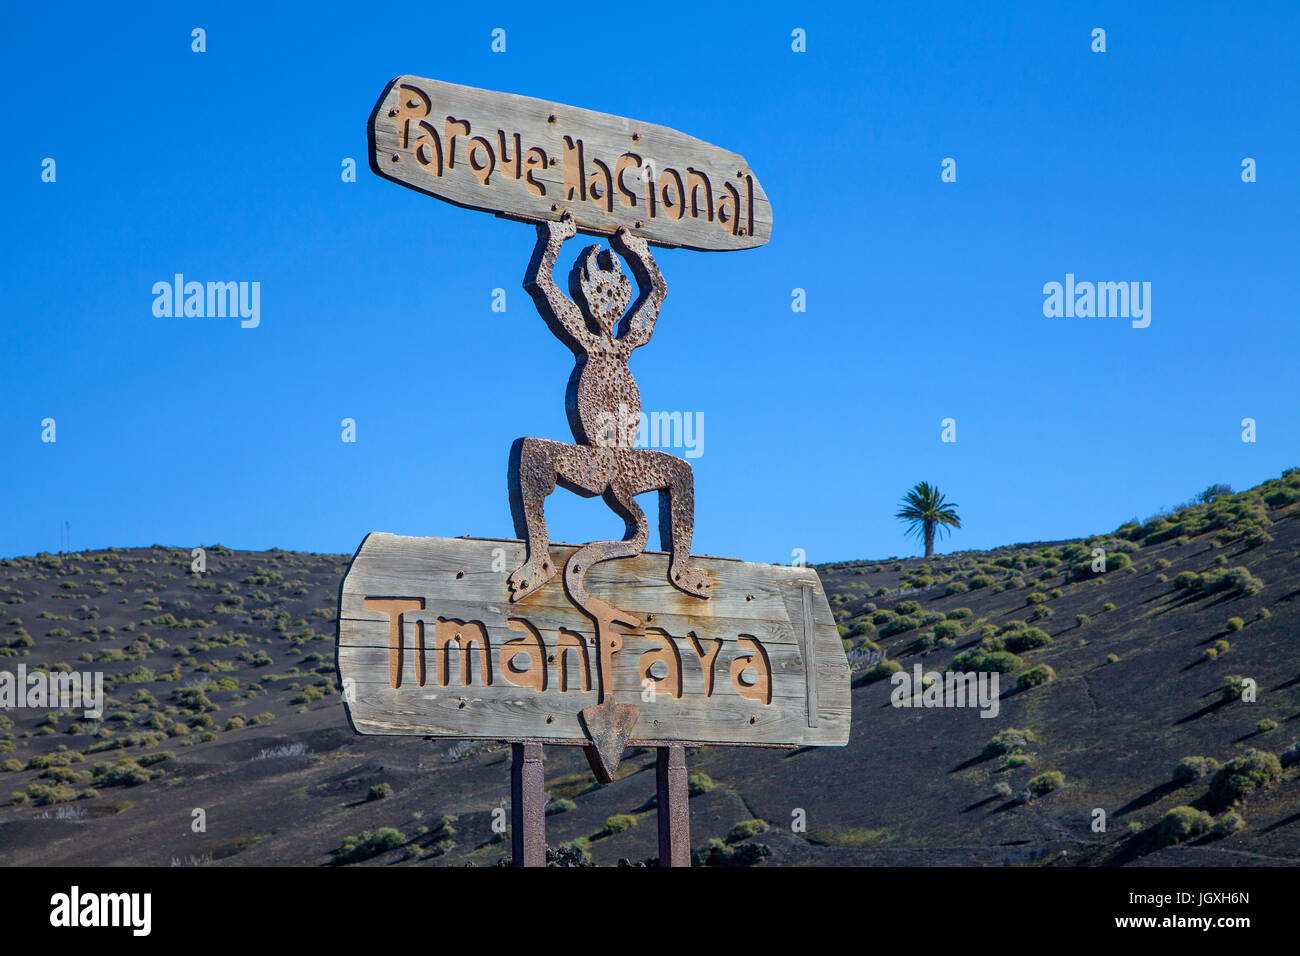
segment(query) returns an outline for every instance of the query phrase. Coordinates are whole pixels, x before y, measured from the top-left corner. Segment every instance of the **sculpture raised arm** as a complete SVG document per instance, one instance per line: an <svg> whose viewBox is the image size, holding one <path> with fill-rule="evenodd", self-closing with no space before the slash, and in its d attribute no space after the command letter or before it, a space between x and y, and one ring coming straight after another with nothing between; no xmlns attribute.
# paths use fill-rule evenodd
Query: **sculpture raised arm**
<svg viewBox="0 0 1300 956"><path fill-rule="evenodd" d="M623 318L617 340L621 345L625 356L650 340L662 304L666 296L666 284L644 238L633 234L624 227L620 227L611 240L611 244L628 263L637 281L640 293L630 312Z"/></svg>
<svg viewBox="0 0 1300 956"><path fill-rule="evenodd" d="M553 270L563 243L577 233L577 227L571 213L565 212L560 222L550 221L537 224L538 241L526 272L524 287L554 334L576 353L583 354L587 351L587 344L592 336L578 307L555 283Z"/></svg>

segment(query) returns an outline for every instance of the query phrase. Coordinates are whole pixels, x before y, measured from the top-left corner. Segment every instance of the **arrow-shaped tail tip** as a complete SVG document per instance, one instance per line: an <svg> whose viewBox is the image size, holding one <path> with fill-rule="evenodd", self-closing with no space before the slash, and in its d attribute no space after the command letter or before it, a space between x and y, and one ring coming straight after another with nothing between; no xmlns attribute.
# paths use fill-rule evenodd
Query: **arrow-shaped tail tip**
<svg viewBox="0 0 1300 956"><path fill-rule="evenodd" d="M633 705L620 705L607 700L602 703L584 708L580 715L592 743L584 748L593 773L602 785L612 781L620 763L629 737L637 722L639 708Z"/></svg>

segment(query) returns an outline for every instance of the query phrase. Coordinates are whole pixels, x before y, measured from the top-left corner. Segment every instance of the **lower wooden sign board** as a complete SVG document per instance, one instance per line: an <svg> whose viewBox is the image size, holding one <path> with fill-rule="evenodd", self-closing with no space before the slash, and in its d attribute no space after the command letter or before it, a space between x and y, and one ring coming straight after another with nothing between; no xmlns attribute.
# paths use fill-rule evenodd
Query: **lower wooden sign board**
<svg viewBox="0 0 1300 956"><path fill-rule="evenodd" d="M637 708L627 745L660 746L677 743L775 746L846 745L851 719L849 667L826 596L815 570L696 556L692 559L716 581L708 601L685 594L668 583L669 555L652 551L592 567L586 581L592 593L641 623L639 627L620 625L621 648L610 657L612 674L601 675L596 622L570 601L559 575L522 601L510 602L506 577L525 560L525 543L514 540L421 538L373 532L362 542L341 584L337 658L349 720L356 732L588 745L592 741L581 715L605 695ZM551 544L555 566L562 566L575 546Z"/></svg>

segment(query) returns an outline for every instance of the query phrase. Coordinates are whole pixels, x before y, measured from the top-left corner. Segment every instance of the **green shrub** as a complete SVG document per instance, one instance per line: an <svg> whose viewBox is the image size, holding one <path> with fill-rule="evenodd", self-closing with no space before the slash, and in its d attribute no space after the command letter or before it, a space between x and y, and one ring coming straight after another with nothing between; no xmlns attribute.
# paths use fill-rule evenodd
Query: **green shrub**
<svg viewBox="0 0 1300 956"><path fill-rule="evenodd" d="M1131 566L1132 561L1128 554L1120 551L1106 554L1105 567L1107 572L1111 572L1117 570L1122 570Z"/></svg>
<svg viewBox="0 0 1300 956"><path fill-rule="evenodd" d="M919 602L912 600L908 600L899 603L895 606L895 610L898 615L908 616L918 614L921 609Z"/></svg>
<svg viewBox="0 0 1300 956"><path fill-rule="evenodd" d="M946 617L949 620L963 620L972 616L973 613L971 609L966 607L960 607L947 612Z"/></svg>
<svg viewBox="0 0 1300 956"><path fill-rule="evenodd" d="M1234 616L1229 618L1227 622L1227 630L1230 632L1235 632L1241 630L1244 626L1244 621L1239 617Z"/></svg>
<svg viewBox="0 0 1300 956"><path fill-rule="evenodd" d="M111 764L103 763L94 765L93 772L99 786L137 786L145 783L157 776L162 775L163 771L148 771L135 760L124 758Z"/></svg>
<svg viewBox="0 0 1300 956"><path fill-rule="evenodd" d="M1218 762L1213 758L1201 756L1186 756L1176 764L1173 773L1173 778L1175 782L1182 784L1191 782L1209 775L1219 768Z"/></svg>
<svg viewBox="0 0 1300 956"><path fill-rule="evenodd" d="M976 589L987 588L993 583L991 578L987 575L983 574L977 574L970 578L969 585L971 589Z"/></svg>
<svg viewBox="0 0 1300 956"><path fill-rule="evenodd" d="M866 618L860 618L853 621L845 633L845 636L850 639L868 636L875 633L876 629L874 625Z"/></svg>
<svg viewBox="0 0 1300 956"><path fill-rule="evenodd" d="M1265 587L1265 583L1260 579L1254 576L1244 567L1239 566L1231 569L1226 573L1225 578L1228 587L1236 589L1245 594L1250 595L1256 594Z"/></svg>
<svg viewBox="0 0 1300 956"><path fill-rule="evenodd" d="M1036 740L1034 733L1027 729L1008 728L996 733L985 746L982 752L982 756L987 757L1021 753L1028 745Z"/></svg>
<svg viewBox="0 0 1300 956"><path fill-rule="evenodd" d="M711 837L706 843L692 851L691 862L693 867L732 867L757 865L772 854L770 847L761 843L748 843L737 846L729 846L720 839Z"/></svg>
<svg viewBox="0 0 1300 956"><path fill-rule="evenodd" d="M1245 679L1238 675L1231 675L1226 677L1221 689L1221 699L1226 703L1228 703L1240 700L1245 689Z"/></svg>
<svg viewBox="0 0 1300 956"><path fill-rule="evenodd" d="M1270 718L1264 718L1259 721L1256 726L1256 732L1261 734L1273 731L1279 726L1277 722Z"/></svg>
<svg viewBox="0 0 1300 956"><path fill-rule="evenodd" d="M1103 612L1109 612L1115 610L1116 605L1111 602L1106 602L1102 607Z"/></svg>
<svg viewBox="0 0 1300 956"><path fill-rule="evenodd" d="M1266 752L1252 751L1243 756L1227 761L1215 774L1210 783L1208 798L1212 806L1220 808L1234 806L1244 801L1246 797L1258 790L1269 789L1280 779L1282 772L1281 763L1276 755Z"/></svg>
<svg viewBox="0 0 1300 956"><path fill-rule="evenodd" d="M693 797L712 791L716 785L712 779L706 773L698 772L691 772L688 776L688 796Z"/></svg>
<svg viewBox="0 0 1300 956"><path fill-rule="evenodd" d="M880 630L881 637L886 637L913 629L919 626L919 622L916 618L908 616L897 616L888 621Z"/></svg>
<svg viewBox="0 0 1300 956"><path fill-rule="evenodd" d="M902 665L896 661L888 659L882 659L858 678L856 682L859 686L885 679L902 669Z"/></svg>
<svg viewBox="0 0 1300 956"><path fill-rule="evenodd" d="M985 634L979 644L980 649L987 652L1001 652L1006 650L1006 637L995 634Z"/></svg>
<svg viewBox="0 0 1300 956"><path fill-rule="evenodd" d="M202 711L211 711L217 708L208 697L202 688L192 687L178 689L174 694L183 709Z"/></svg>
<svg viewBox="0 0 1300 956"><path fill-rule="evenodd" d="M977 647L958 655L954 660L951 666L954 671L982 671L1006 673L1020 669L1024 662L1014 654L1002 651L990 651Z"/></svg>
<svg viewBox="0 0 1300 956"><path fill-rule="evenodd" d="M553 799L547 804L545 812L548 816L571 811L576 809L576 803L572 800L563 797Z"/></svg>
<svg viewBox="0 0 1300 956"><path fill-rule="evenodd" d="M1269 505L1276 508L1286 506L1300 500L1300 492L1290 487L1283 487L1264 495L1264 501Z"/></svg>
<svg viewBox="0 0 1300 956"><path fill-rule="evenodd" d="M1035 591L1027 595L1026 600L1026 605L1033 605L1040 604L1046 601L1048 597L1040 592Z"/></svg>
<svg viewBox="0 0 1300 956"><path fill-rule="evenodd" d="M933 632L936 638L940 639L949 638L954 639L960 635L961 631L961 625L955 622L944 622L934 625Z"/></svg>
<svg viewBox="0 0 1300 956"><path fill-rule="evenodd" d="M1075 618L1077 627L1083 627L1089 624L1091 620L1088 614L1078 613Z"/></svg>
<svg viewBox="0 0 1300 956"><path fill-rule="evenodd" d="M392 788L390 784L386 782L381 782L370 787L367 796L367 801L373 801L389 797L392 793Z"/></svg>
<svg viewBox="0 0 1300 956"><path fill-rule="evenodd" d="M601 832L601 836L608 836L629 830L637 824L636 816L628 814L616 814L607 817L604 828Z"/></svg>
<svg viewBox="0 0 1300 956"><path fill-rule="evenodd" d="M1265 587L1265 583L1251 574L1248 569L1240 566L1225 570L1217 570L1198 575L1187 571L1180 573L1175 580L1175 588L1184 588L1194 593L1200 592L1211 593L1227 590L1235 590L1243 594L1249 595L1257 593Z"/></svg>
<svg viewBox="0 0 1300 956"><path fill-rule="evenodd" d="M739 822L731 828L724 841L729 844L738 843L770 828L766 821L759 819L748 819Z"/></svg>
<svg viewBox="0 0 1300 956"><path fill-rule="evenodd" d="M372 831L364 831L358 835L344 837L340 849L335 851L337 861L348 863L362 861L398 846L407 841L404 834L392 827L382 827Z"/></svg>
<svg viewBox="0 0 1300 956"><path fill-rule="evenodd" d="M1157 838L1161 845L1172 845L1194 836L1200 835L1208 831L1212 825L1212 819L1208 813L1184 805L1176 807L1167 812L1158 824Z"/></svg>
<svg viewBox="0 0 1300 956"><path fill-rule="evenodd" d="M1014 653L1018 653L1039 648L1050 644L1054 641L1047 633L1036 627L1028 627L1023 630L1009 635L1005 640L1006 649Z"/></svg>
<svg viewBox="0 0 1300 956"><path fill-rule="evenodd" d="M1045 795L1064 786L1065 776L1059 771L1047 771L1029 780L1026 786L1029 793L1036 797Z"/></svg>
<svg viewBox="0 0 1300 956"><path fill-rule="evenodd" d="M1054 679L1055 674L1052 668L1045 664L1041 664L1019 675L1017 679L1016 685L1019 690L1025 690L1048 682Z"/></svg>
<svg viewBox="0 0 1300 956"><path fill-rule="evenodd" d="M435 840L448 842L443 851L453 845L450 840L457 832L454 824L458 821L458 816L451 814L445 814L440 817L436 826L429 831L430 837Z"/></svg>
<svg viewBox="0 0 1300 956"><path fill-rule="evenodd" d="M1243 817L1235 811L1230 811L1214 823L1210 833L1217 837L1224 837L1240 831L1246 827L1246 823Z"/></svg>
<svg viewBox="0 0 1300 956"><path fill-rule="evenodd" d="M70 787L58 784L50 785L34 782L28 786L27 795L35 805L40 806L71 801L77 799L77 791Z"/></svg>

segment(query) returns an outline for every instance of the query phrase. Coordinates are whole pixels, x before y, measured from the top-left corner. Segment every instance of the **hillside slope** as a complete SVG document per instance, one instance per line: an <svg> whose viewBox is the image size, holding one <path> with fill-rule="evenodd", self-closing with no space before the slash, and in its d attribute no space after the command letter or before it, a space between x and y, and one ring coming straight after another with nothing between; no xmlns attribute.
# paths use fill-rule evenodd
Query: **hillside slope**
<svg viewBox="0 0 1300 956"><path fill-rule="evenodd" d="M749 820L714 861L816 864L1274 864L1300 861L1300 513L1300 469L1275 481L1088 540L1024 545L938 557L829 565L819 568L855 666L854 727L848 748L786 751L706 747L687 757L699 793L691 799L693 844L701 846ZM354 736L348 727L336 688L333 611L348 556L208 549L206 573L192 574L190 550L158 547L0 560L0 669L102 670L107 676L105 719L34 708L0 711L0 795L0 850L9 864L335 864L352 861L491 865L508 854L508 842L491 830L492 811L509 798L509 750L505 745ZM577 749L547 749L550 843L576 842L599 864L655 855L654 754L630 754L614 784L598 788ZM977 708L893 707L891 668L957 669L1002 668L997 717L983 718ZM1253 679L1258 699L1246 703L1226 682ZM1174 767L1185 757L1211 758L1226 769L1194 760L1177 780ZM1016 688L1020 674L1049 675L1039 685ZM1094 548L1106 549L1105 573L1093 571Z"/></svg>

